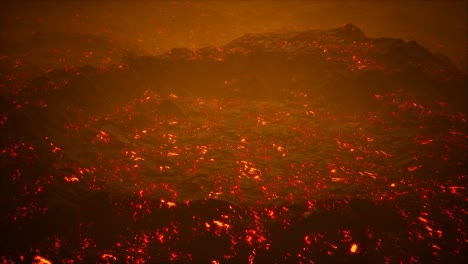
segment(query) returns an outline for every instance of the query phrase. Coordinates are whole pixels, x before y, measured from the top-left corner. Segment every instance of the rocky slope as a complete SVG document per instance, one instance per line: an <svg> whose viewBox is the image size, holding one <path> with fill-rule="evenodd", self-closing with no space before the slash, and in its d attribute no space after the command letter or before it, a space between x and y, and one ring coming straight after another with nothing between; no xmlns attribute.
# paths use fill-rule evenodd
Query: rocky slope
<svg viewBox="0 0 468 264"><path fill-rule="evenodd" d="M389 38L368 38L356 27L350 24L335 29L293 32L277 32L258 34L247 34L230 42L222 47L209 47L193 50L182 48L174 48L171 52L154 57L144 56L127 56L122 63L104 70L91 67L57 69L31 81L27 88L19 92L16 101L21 101L26 95L31 103L53 106L58 104L75 105L102 109L112 107L141 94L146 90L155 90L159 92L198 95L246 96L259 99L282 96L292 90L298 90L307 93L312 99L347 110L364 110L375 109L379 104L375 98L383 95L403 91L404 95L415 100L418 104L429 105L443 102L448 103L458 110L466 111L466 76L455 67L446 56L432 53L415 42Z"/></svg>

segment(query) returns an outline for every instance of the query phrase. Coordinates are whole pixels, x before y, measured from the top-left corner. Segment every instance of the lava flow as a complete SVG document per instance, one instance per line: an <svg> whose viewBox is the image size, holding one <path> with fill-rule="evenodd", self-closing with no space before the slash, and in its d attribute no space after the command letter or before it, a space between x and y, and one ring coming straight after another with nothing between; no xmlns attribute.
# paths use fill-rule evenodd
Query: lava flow
<svg viewBox="0 0 468 264"><path fill-rule="evenodd" d="M1 177L0 260L4 263L391 263L464 263L467 259L467 175L466 76L445 56L433 53L415 42L389 38L369 38L355 25L347 24L330 30L285 31L244 35L222 46L196 49L176 48L156 56L127 55L117 63L109 57L98 66L66 65L24 80L17 61L4 69L1 78L3 90L0 107L0 165ZM73 37L77 40L107 46L108 42L85 35ZM81 53L84 61L97 53Z"/></svg>

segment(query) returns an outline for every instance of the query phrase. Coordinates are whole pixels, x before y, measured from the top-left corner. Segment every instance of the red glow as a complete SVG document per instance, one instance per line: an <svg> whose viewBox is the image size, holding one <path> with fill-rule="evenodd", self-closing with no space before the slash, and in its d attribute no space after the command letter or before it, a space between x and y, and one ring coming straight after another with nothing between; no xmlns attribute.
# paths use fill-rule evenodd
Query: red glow
<svg viewBox="0 0 468 264"><path fill-rule="evenodd" d="M352 245L351 243L350 252L351 253L357 253L358 251L358 245L354 243Z"/></svg>

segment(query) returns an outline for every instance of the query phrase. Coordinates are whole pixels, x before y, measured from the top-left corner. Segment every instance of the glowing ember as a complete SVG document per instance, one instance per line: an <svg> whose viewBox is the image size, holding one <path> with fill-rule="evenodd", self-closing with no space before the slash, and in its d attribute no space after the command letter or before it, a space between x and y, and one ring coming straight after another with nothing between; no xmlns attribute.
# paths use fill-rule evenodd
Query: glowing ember
<svg viewBox="0 0 468 264"><path fill-rule="evenodd" d="M80 179L74 176L70 177L66 177L65 175L64 179L68 182L78 182L79 180Z"/></svg>
<svg viewBox="0 0 468 264"><path fill-rule="evenodd" d="M36 261L33 263L40 264L52 264L52 262L42 257L37 255L37 256L34 257L34 261Z"/></svg>
<svg viewBox="0 0 468 264"><path fill-rule="evenodd" d="M350 253L357 253L358 249L358 245L354 243L353 243L350 248Z"/></svg>

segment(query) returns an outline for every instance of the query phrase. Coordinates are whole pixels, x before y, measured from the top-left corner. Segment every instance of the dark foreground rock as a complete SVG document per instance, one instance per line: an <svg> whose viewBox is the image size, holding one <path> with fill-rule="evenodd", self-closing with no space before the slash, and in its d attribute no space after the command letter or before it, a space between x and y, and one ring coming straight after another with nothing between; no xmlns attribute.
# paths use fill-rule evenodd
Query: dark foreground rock
<svg viewBox="0 0 468 264"><path fill-rule="evenodd" d="M83 190L80 197L71 197L54 206L43 216L39 216L25 226L12 226L0 229L3 241L0 245L0 250L7 256L14 256L18 253L27 251L29 247L42 248L52 236L59 240L56 251L49 251L48 258L53 262L75 257L84 233L95 249L80 260L85 263L103 261L102 252L111 249L108 253L120 261L129 258L119 248L119 242L124 238L132 241L133 237L121 237L122 230L148 235L145 250L158 257L155 263L172 263L171 254L178 253L177 263L207 263L213 260L225 258L224 263L244 263L254 258L256 263L297 263L304 259L313 260L319 263L353 263L357 261L361 263L375 263L383 260L381 255L372 255L352 254L349 249L353 241L359 241L359 251L372 251L376 244L383 252L399 250L407 246L406 251L420 253L420 260L431 261L431 245L413 243L404 237L408 231L408 226L396 210L387 203L377 204L367 200L355 199L347 201L322 201L312 210L303 205L282 207L285 215L279 215L273 220L266 217L270 210L278 211L281 207L269 207L261 208L239 206L218 200L193 201L176 205L161 200L147 201L151 205L151 212L144 215L137 215L130 211L120 211L118 204L133 200L138 201L138 196L115 197L103 192L90 193ZM251 250L251 246L260 244L267 245L259 247L254 254ZM398 257L408 257L408 253L398 252ZM327 246L321 245L319 241L327 241L332 244ZM343 234L348 234L350 240L343 239ZM330 251L323 250L328 247Z"/></svg>

